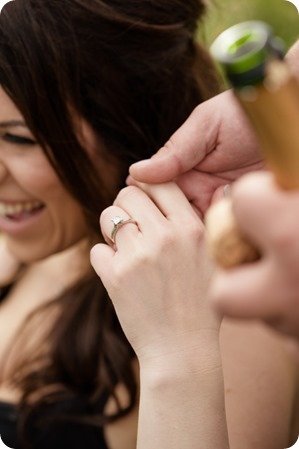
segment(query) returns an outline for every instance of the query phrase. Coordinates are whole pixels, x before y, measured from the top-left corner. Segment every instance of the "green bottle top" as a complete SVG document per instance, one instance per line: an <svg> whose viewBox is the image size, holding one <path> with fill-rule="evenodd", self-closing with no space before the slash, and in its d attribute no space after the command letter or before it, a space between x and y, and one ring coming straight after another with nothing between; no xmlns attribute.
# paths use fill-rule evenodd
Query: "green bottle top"
<svg viewBox="0 0 299 449"><path fill-rule="evenodd" d="M232 26L217 37L211 47L211 53L215 60L222 65L226 75L233 87L240 88L244 86L257 84L263 80L265 76L265 68L268 62L274 59L283 59L284 51L284 46L281 40L273 35L272 28L264 22L258 21L248 21Z"/></svg>

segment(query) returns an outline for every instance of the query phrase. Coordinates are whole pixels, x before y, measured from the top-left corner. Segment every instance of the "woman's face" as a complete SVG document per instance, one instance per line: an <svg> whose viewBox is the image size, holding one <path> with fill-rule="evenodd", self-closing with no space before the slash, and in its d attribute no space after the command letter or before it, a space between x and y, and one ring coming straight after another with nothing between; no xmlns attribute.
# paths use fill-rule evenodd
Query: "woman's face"
<svg viewBox="0 0 299 449"><path fill-rule="evenodd" d="M12 101L0 86L0 233L5 234L8 246L12 253L23 262L29 262L42 259L50 255L61 251L69 247L88 234L88 228L80 205L68 192L63 185L40 147L35 141L22 116Z"/></svg>

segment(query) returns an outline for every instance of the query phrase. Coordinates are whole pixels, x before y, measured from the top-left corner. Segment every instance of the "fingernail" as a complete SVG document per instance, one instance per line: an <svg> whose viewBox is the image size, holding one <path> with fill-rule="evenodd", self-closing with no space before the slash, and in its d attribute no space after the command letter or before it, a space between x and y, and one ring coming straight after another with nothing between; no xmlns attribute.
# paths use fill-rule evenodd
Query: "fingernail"
<svg viewBox="0 0 299 449"><path fill-rule="evenodd" d="M152 157L153 158L159 158L168 157L169 153L169 149L165 146L161 147Z"/></svg>
<svg viewBox="0 0 299 449"><path fill-rule="evenodd" d="M230 184L226 184L223 188L223 193L224 197L229 197L231 194L231 186Z"/></svg>
<svg viewBox="0 0 299 449"><path fill-rule="evenodd" d="M129 168L129 172L130 172L132 167L138 166L139 168L145 166L146 166L150 163L150 159L146 159L144 160L138 161L132 164Z"/></svg>

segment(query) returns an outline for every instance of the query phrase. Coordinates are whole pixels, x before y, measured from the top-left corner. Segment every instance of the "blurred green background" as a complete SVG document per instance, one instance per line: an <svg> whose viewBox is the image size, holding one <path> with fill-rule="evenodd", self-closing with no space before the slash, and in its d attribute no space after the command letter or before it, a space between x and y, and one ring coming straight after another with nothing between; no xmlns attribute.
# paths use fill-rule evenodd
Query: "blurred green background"
<svg viewBox="0 0 299 449"><path fill-rule="evenodd" d="M199 39L204 41L205 45L210 45L215 38L224 30L230 26L242 21L249 20L263 20L272 26L275 33L284 40L288 49L299 37L299 17L298 12L294 5L288 1L284 0L206 0L208 7L208 12L205 19L199 28Z"/></svg>

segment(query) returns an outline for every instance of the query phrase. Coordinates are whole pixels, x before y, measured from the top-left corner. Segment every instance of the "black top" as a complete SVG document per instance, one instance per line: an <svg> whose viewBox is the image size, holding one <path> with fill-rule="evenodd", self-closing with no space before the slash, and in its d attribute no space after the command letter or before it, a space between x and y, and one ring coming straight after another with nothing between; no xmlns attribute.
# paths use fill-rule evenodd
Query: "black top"
<svg viewBox="0 0 299 449"><path fill-rule="evenodd" d="M30 442L30 449L108 449L104 436L102 428L85 423L75 422L71 420L62 420L52 419L58 412L70 416L75 413L85 413L89 415L95 415L95 411L82 401L78 400L48 406L38 411L38 419L33 416L29 418L25 433L25 437L28 435ZM2 441L9 447L15 449L22 449L27 447L18 436L18 424L19 416L16 407L12 404L0 402L0 432Z"/></svg>
<svg viewBox="0 0 299 449"><path fill-rule="evenodd" d="M2 441L9 447L16 449L17 445L16 444L16 437L17 419L17 415L13 406L6 403L0 402L0 432Z"/></svg>
<svg viewBox="0 0 299 449"><path fill-rule="evenodd" d="M15 449L109 449L107 444L106 444L102 427L76 421L73 417L80 416L96 417L97 411L102 410L108 397L104 398L96 404L92 406L84 397L53 404L45 404L39 407L26 423L25 434L28 438L30 445L27 446L24 442L24 435L21 439L19 432L19 414L16 405L0 401L0 433L2 441L9 447ZM0 301L4 299L9 290L10 286L0 289ZM62 415L70 419L56 419Z"/></svg>

